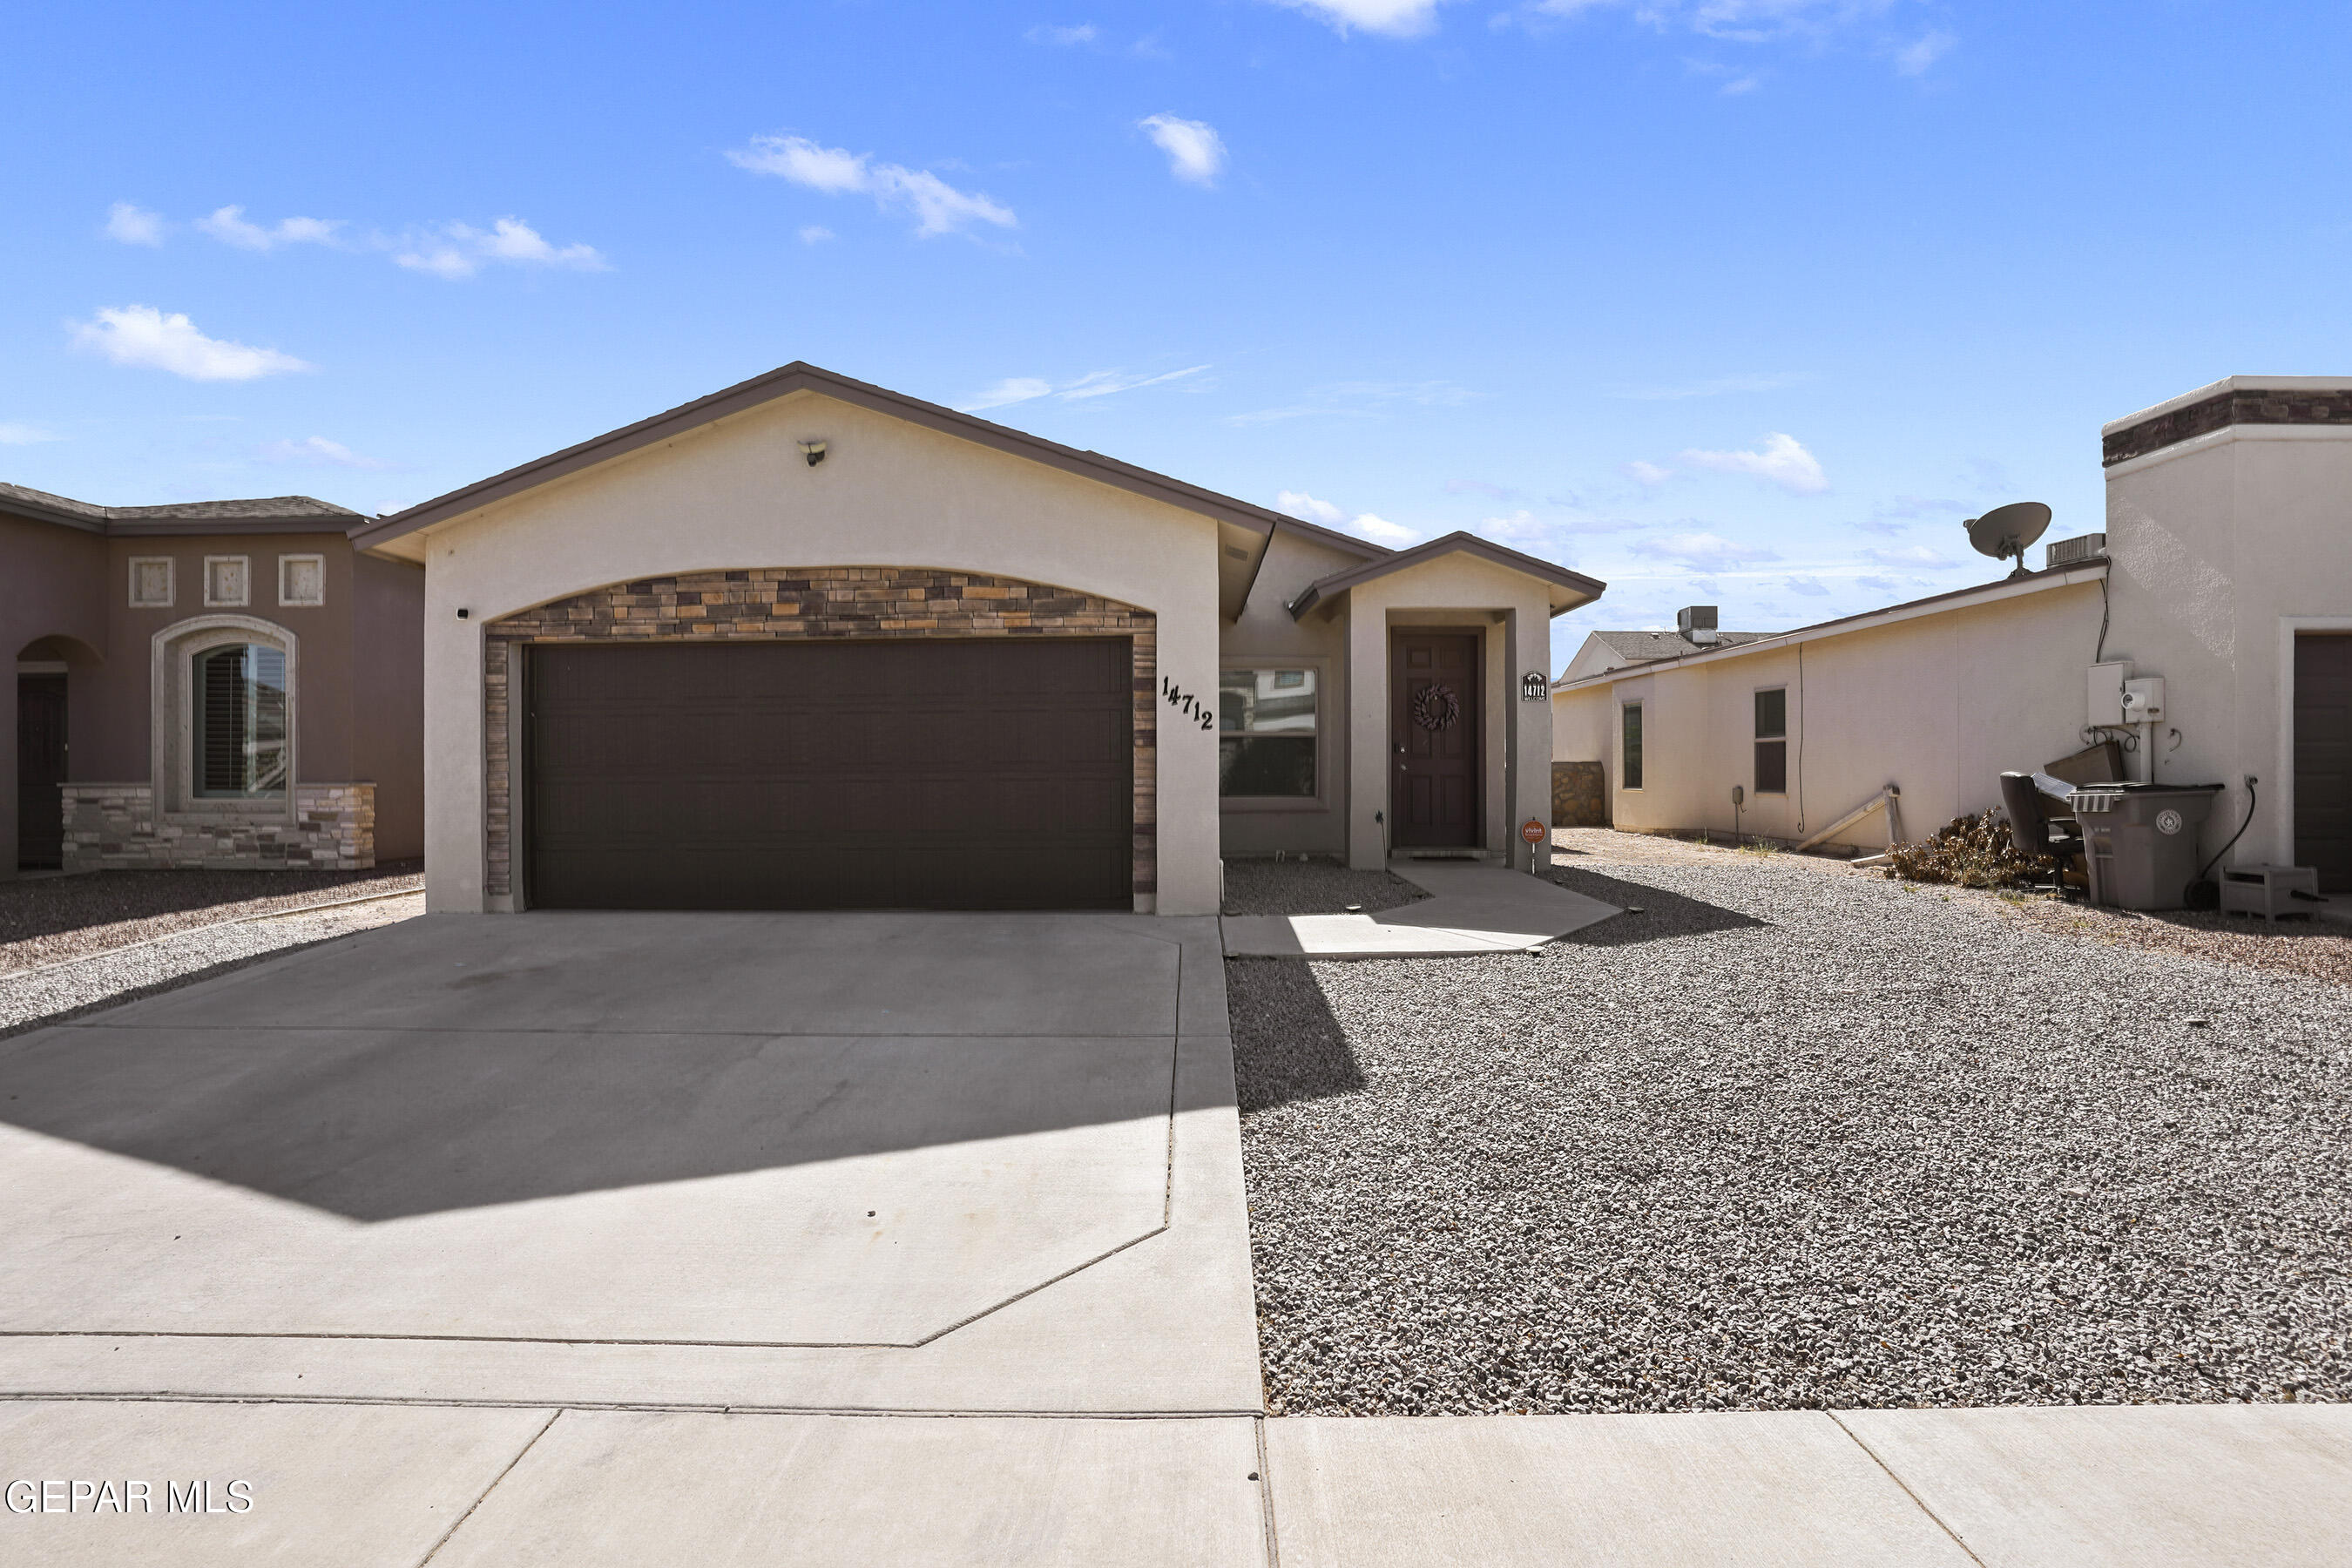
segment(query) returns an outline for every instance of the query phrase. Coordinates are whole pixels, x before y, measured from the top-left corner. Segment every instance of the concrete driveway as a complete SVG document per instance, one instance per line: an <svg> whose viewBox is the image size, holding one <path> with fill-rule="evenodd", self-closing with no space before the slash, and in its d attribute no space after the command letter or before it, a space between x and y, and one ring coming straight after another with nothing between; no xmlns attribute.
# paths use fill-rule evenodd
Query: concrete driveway
<svg viewBox="0 0 2352 1568"><path fill-rule="evenodd" d="M739 1408L1255 1411L1259 1381L1218 940L1214 923L1124 917L555 913L516 917L430 916L0 1045L0 1189L12 1193L8 1268L0 1278L0 1391L710 1405Z"/></svg>

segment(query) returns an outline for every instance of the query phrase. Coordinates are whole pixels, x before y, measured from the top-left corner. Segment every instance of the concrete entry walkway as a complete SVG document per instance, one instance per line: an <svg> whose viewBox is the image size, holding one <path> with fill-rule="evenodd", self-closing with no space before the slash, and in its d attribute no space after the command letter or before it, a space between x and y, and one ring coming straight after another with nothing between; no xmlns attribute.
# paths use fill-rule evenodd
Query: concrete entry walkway
<svg viewBox="0 0 2352 1568"><path fill-rule="evenodd" d="M1223 917L1221 926L1226 955L1325 958L1421 957L1528 951L1622 912L1618 908L1562 888L1549 879L1490 865L1403 859L1392 860L1390 871L1433 895L1429 899L1376 913Z"/></svg>
<svg viewBox="0 0 2352 1568"><path fill-rule="evenodd" d="M1080 916L548 914L427 917L0 1045L0 1187L20 1195L0 1304L0 1391L719 1405L778 1408L1255 1410L1256 1352L1220 959L1210 922Z"/></svg>

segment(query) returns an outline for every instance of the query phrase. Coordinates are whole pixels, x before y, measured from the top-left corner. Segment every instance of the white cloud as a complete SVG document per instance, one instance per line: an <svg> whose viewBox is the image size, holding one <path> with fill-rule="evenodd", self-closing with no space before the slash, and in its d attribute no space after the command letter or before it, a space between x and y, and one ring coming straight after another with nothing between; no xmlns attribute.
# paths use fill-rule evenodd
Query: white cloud
<svg viewBox="0 0 2352 1568"><path fill-rule="evenodd" d="M1672 470L1662 466L1637 459L1622 465L1623 472L1644 487L1654 488L1663 484L1672 478Z"/></svg>
<svg viewBox="0 0 2352 1568"><path fill-rule="evenodd" d="M961 412L976 412L1032 400L1048 395L1054 391L1053 384L1043 379L1022 377L1003 379L982 393L973 401L959 406Z"/></svg>
<svg viewBox="0 0 2352 1568"><path fill-rule="evenodd" d="M1677 533L1645 542L1635 547L1640 552L1679 562L1698 570L1713 570L1741 563L1779 560L1772 552L1740 544L1708 531Z"/></svg>
<svg viewBox="0 0 2352 1568"><path fill-rule="evenodd" d="M744 149L730 150L726 155L735 165L755 174L777 176L827 195L866 194L885 210L898 208L911 211L917 221L916 234L923 237L961 231L976 223L1014 228L1018 221L1013 212L982 195L961 192L931 173L887 163L872 164L871 155L827 148L803 137L758 136Z"/></svg>
<svg viewBox="0 0 2352 1568"><path fill-rule="evenodd" d="M299 440L284 439L267 442L256 453L265 462L292 466L337 467L373 471L391 469L395 465L352 452L349 447L325 437L314 436Z"/></svg>
<svg viewBox="0 0 2352 1568"><path fill-rule="evenodd" d="M1857 576L1854 581L1858 585L1870 588L1877 592L1890 594L1897 590L1897 584L1891 578L1876 575Z"/></svg>
<svg viewBox="0 0 2352 1568"><path fill-rule="evenodd" d="M245 249L265 252L287 244L338 244L341 221L296 216L284 219L273 227L266 228L245 220L243 206L232 205L221 207L194 222L197 228L223 243Z"/></svg>
<svg viewBox="0 0 2352 1568"><path fill-rule="evenodd" d="M805 245L814 246L835 238L835 232L824 226L818 225L807 225L798 229L798 238Z"/></svg>
<svg viewBox="0 0 2352 1568"><path fill-rule="evenodd" d="M1793 373L1764 374L1732 375L1666 386L1625 390L1616 395L1628 400L1675 400L1777 390L1799 384L1810 379L1806 374Z"/></svg>
<svg viewBox="0 0 2352 1568"><path fill-rule="evenodd" d="M118 202L110 206L105 230L109 237L121 243L154 247L161 246L166 225L161 215L142 209L131 203Z"/></svg>
<svg viewBox="0 0 2352 1568"><path fill-rule="evenodd" d="M1084 400L1192 376L1211 368L1206 363L1153 375L1132 375L1123 372L1095 372L1057 390L1055 395L1066 400Z"/></svg>
<svg viewBox="0 0 2352 1568"><path fill-rule="evenodd" d="M509 216L497 218L488 232L457 221L425 231L406 243L393 258L398 265L453 280L470 278L487 264L543 266L586 271L609 270L609 263L594 247L582 243L558 248L521 219Z"/></svg>
<svg viewBox="0 0 2352 1568"><path fill-rule="evenodd" d="M1338 383L1316 388L1297 404L1226 416L1227 424L1244 426L1311 416L1373 417L1402 406L1454 406L1469 402L1475 395L1466 389L1446 380L1414 383Z"/></svg>
<svg viewBox="0 0 2352 1568"><path fill-rule="evenodd" d="M1660 32L1685 31L1706 38L1759 46L1790 39L1818 42L1885 15L1896 0L1536 0L1532 11L1558 17L1573 17L1606 9L1629 8L1636 21Z"/></svg>
<svg viewBox="0 0 2352 1568"><path fill-rule="evenodd" d="M1217 132L1204 122L1182 119L1163 113L1152 115L1139 122L1156 145L1168 156L1171 174L1179 180L1206 187L1213 186L1225 163L1226 150Z"/></svg>
<svg viewBox="0 0 2352 1568"><path fill-rule="evenodd" d="M1935 62L1951 50L1958 41L1952 34L1939 30L1932 30L1913 43L1896 51L1894 58L1897 74L1916 78L1925 73Z"/></svg>
<svg viewBox="0 0 2352 1568"><path fill-rule="evenodd" d="M1866 549L1862 552L1866 558L1882 565L1917 568L1948 569L1957 564L1954 561L1926 545L1913 545L1895 549L1874 548Z"/></svg>
<svg viewBox="0 0 2352 1568"><path fill-rule="evenodd" d="M1680 460L1692 466L1719 471L1753 475L1798 495L1818 494L1830 488L1820 462L1790 435L1769 433L1761 448L1756 451L1724 451L1687 450L1680 455Z"/></svg>
<svg viewBox="0 0 2352 1568"><path fill-rule="evenodd" d="M1302 521L1353 533L1384 543L1400 545L1419 539L1419 531L1368 512L1350 515L1336 505L1302 491L1283 490L1278 492L1274 509Z"/></svg>
<svg viewBox="0 0 2352 1568"><path fill-rule="evenodd" d="M1398 37L1418 37L1434 26L1436 9L1443 0L1273 0L1276 4L1305 12L1327 23L1344 37L1351 28Z"/></svg>
<svg viewBox="0 0 2352 1568"><path fill-rule="evenodd" d="M1831 591L1816 578L1809 576L1792 576L1786 580L1785 587L1790 592L1809 596L1824 596Z"/></svg>
<svg viewBox="0 0 2352 1568"><path fill-rule="evenodd" d="M1024 36L1031 42L1057 47L1076 47L1093 43L1098 37L1097 29L1090 23L1068 26L1043 26L1032 28Z"/></svg>
<svg viewBox="0 0 2352 1568"><path fill-rule="evenodd" d="M196 329L185 313L165 314L152 307L133 304L121 309L100 309L92 321L73 324L75 345L100 353L116 364L154 368L196 381L243 381L276 374L313 369L309 363L279 352L210 338Z"/></svg>
<svg viewBox="0 0 2352 1568"><path fill-rule="evenodd" d="M1118 371L1097 371L1059 385L1035 376L1003 379L971 402L958 406L961 412L975 412L1051 396L1066 401L1082 401L1192 376L1211 368L1207 363L1155 374L1139 374Z"/></svg>
<svg viewBox="0 0 2352 1568"><path fill-rule="evenodd" d="M28 424L0 422L0 446L27 446L60 440L62 437L43 427Z"/></svg>

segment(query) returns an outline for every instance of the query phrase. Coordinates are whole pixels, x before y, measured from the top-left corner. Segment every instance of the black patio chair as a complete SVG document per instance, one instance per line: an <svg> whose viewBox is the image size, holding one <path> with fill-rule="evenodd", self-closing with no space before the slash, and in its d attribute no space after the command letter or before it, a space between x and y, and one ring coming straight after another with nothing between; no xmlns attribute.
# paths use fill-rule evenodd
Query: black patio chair
<svg viewBox="0 0 2352 1568"><path fill-rule="evenodd" d="M2084 838L2075 819L2053 809L2059 802L2039 785L2032 773L2007 771L2000 775L2003 802L2011 826L2013 842L2023 851L2053 857L2063 868L2058 886L2063 888L2063 867L2084 853Z"/></svg>

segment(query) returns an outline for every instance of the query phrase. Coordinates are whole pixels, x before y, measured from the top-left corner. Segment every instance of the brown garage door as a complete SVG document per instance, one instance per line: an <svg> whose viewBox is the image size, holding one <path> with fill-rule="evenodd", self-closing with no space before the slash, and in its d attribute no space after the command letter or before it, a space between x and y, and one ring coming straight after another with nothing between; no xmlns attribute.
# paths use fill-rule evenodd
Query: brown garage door
<svg viewBox="0 0 2352 1568"><path fill-rule="evenodd" d="M527 896L540 907L670 909L1054 909L1131 907L1133 699L1128 639L1062 639L540 646L528 659Z"/></svg>

